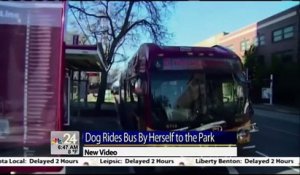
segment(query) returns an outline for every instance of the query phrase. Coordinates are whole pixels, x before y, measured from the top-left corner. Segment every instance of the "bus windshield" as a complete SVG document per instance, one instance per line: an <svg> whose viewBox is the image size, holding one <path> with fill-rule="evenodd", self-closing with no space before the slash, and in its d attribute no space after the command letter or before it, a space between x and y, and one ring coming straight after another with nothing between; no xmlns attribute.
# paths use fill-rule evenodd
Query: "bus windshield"
<svg viewBox="0 0 300 175"><path fill-rule="evenodd" d="M218 120L225 120L229 117L241 112L241 108L245 101L246 87L243 82L242 75L239 75L231 73L208 73L193 71L164 71L162 72L153 72L151 80L151 88L154 119L159 121L174 122L191 122L195 120L201 120L201 122L212 122Z"/></svg>

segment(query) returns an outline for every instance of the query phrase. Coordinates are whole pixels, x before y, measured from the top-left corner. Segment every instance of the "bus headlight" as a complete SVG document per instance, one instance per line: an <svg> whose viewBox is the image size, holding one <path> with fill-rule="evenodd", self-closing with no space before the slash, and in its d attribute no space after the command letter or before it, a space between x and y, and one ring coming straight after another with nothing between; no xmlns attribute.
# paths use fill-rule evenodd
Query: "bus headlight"
<svg viewBox="0 0 300 175"><path fill-rule="evenodd" d="M259 130L256 124L257 123L252 123L250 127L251 127L250 132L251 133L258 132Z"/></svg>
<svg viewBox="0 0 300 175"><path fill-rule="evenodd" d="M246 129L239 129L237 133L237 138L238 142L240 140L242 140L248 137L250 133L250 130Z"/></svg>

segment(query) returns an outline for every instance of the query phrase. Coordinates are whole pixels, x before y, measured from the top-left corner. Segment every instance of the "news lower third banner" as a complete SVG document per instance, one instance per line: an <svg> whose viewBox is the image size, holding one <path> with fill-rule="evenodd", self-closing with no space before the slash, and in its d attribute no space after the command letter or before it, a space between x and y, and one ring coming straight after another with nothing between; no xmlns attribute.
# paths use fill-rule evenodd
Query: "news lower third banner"
<svg viewBox="0 0 300 175"><path fill-rule="evenodd" d="M164 157L171 156L175 157L190 156L237 156L236 139L236 132L214 132L206 131L202 132L198 131L150 131L144 132L132 131L128 132L124 131L86 131L81 133L81 137L79 131L53 131L51 134L51 155L79 155L81 150L79 145L82 144L83 148L82 156L115 157L124 157L128 156L133 157L137 156L142 157Z"/></svg>
<svg viewBox="0 0 300 175"><path fill-rule="evenodd" d="M110 166L116 167L117 166L148 166L152 167L159 166L167 166L171 167L178 166L251 166L274 166L299 167L299 157L237 157L236 140L236 134L231 132L171 132L104 132L102 131L84 132L80 134L78 131L53 131L50 138L51 150L51 155L59 155L59 157L0 157L0 166L21 166L25 167L36 166L71 166L75 167L84 166L101 166L105 167ZM72 156L77 155L77 157Z"/></svg>

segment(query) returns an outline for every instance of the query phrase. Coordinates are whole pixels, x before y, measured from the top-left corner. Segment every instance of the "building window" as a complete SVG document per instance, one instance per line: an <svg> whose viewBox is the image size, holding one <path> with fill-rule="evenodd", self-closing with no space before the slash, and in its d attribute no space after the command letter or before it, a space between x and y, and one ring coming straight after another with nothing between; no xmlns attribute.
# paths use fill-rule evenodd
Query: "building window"
<svg viewBox="0 0 300 175"><path fill-rule="evenodd" d="M265 45L265 37L266 36L262 35L260 36L259 37L259 45L262 45L260 46Z"/></svg>
<svg viewBox="0 0 300 175"><path fill-rule="evenodd" d="M265 36L263 35L261 35L255 38L254 39L253 43L255 47L256 46L260 46L265 45Z"/></svg>
<svg viewBox="0 0 300 175"><path fill-rule="evenodd" d="M282 40L282 29L278 30L277 30L273 32L273 42L277 42L281 40Z"/></svg>
<svg viewBox="0 0 300 175"><path fill-rule="evenodd" d="M294 35L294 27L292 26L288 26L290 27L285 27L283 31L283 38L285 39L292 38Z"/></svg>
<svg viewBox="0 0 300 175"><path fill-rule="evenodd" d="M291 50L285 50L287 51L278 52L273 54L274 57L280 58L283 63L285 63L292 62L293 58L293 51Z"/></svg>
<svg viewBox="0 0 300 175"><path fill-rule="evenodd" d="M290 26L286 27L283 28L279 29L278 29L274 31L273 32L273 42L278 42L282 40L292 38L294 35L294 26Z"/></svg>
<svg viewBox="0 0 300 175"><path fill-rule="evenodd" d="M245 48L246 44L243 40L241 43L241 51L245 51L246 50L246 46Z"/></svg>
<svg viewBox="0 0 300 175"><path fill-rule="evenodd" d="M249 40L245 40L241 42L241 51L245 51L250 48L250 41Z"/></svg>
<svg viewBox="0 0 300 175"><path fill-rule="evenodd" d="M251 43L248 39L246 43L246 48L247 50L250 49L251 45Z"/></svg>
<svg viewBox="0 0 300 175"><path fill-rule="evenodd" d="M256 36L253 40L253 44L254 46L258 46L259 45L258 38Z"/></svg>

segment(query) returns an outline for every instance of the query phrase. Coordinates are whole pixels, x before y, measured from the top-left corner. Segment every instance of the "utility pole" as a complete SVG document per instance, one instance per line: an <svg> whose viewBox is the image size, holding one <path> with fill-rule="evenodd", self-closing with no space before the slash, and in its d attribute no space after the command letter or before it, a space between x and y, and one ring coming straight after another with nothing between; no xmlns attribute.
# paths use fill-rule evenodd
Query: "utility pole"
<svg viewBox="0 0 300 175"><path fill-rule="evenodd" d="M270 99L270 105L274 104L273 103L273 74L271 74L270 77L270 96L269 101Z"/></svg>

